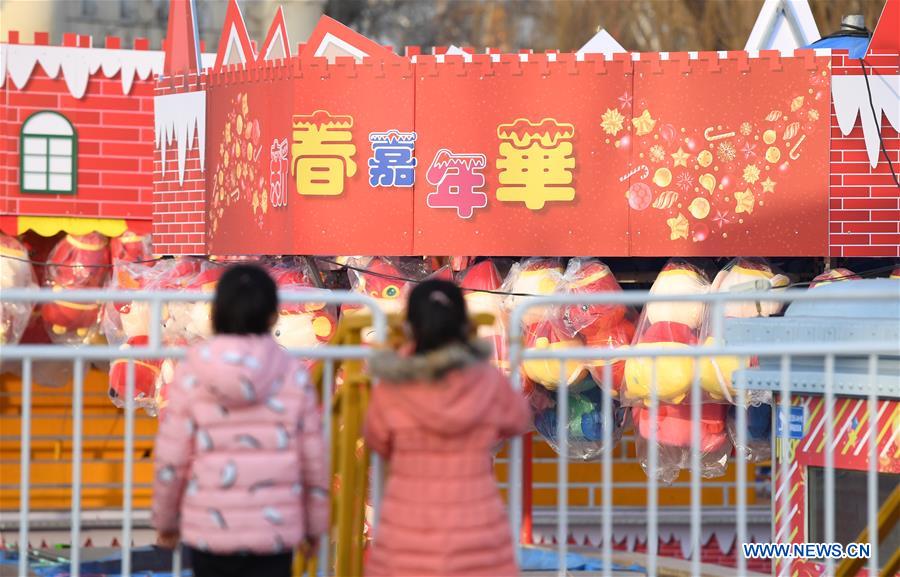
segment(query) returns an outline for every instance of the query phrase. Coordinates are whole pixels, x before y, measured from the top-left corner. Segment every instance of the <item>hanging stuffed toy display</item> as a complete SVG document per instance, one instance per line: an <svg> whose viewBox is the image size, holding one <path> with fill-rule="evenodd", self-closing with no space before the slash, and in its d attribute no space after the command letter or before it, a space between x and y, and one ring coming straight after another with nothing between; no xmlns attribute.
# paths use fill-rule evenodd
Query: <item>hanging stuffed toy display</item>
<svg viewBox="0 0 900 577"><path fill-rule="evenodd" d="M0 291L16 288L37 288L37 281L26 247L15 238L0 233ZM19 343L29 322L34 307L33 303L21 302L10 302L3 300L0 304L0 345L13 345Z"/></svg>
<svg viewBox="0 0 900 577"><path fill-rule="evenodd" d="M625 419L625 411L615 399L611 400L612 418L608 422L603 416L603 391L594 386L592 382L580 392L575 392L572 387L566 393L549 391L543 387L536 387L530 401L535 411L534 424L537 431L558 454L560 450L557 426L558 422L558 411L557 404L560 393L568 396L568 416L566 424L567 440L567 454L570 459L588 461L600 458L606 448L603 443L604 427L608 425L611 429L611 450L621 438Z"/></svg>
<svg viewBox="0 0 900 577"><path fill-rule="evenodd" d="M514 308L527 302L529 296L549 295L562 290L564 270L557 259L531 258L513 266L503 286L505 292L511 293L506 302L507 309L510 313ZM553 351L582 347L584 343L579 337L567 334L559 307L537 307L527 310L522 319L523 342L526 348L547 349ZM523 374L530 380L546 388L553 390L560 387L560 378L564 378L563 387L568 387L584 381L587 371L584 362L577 360L566 360L563 367L557 359L529 359L522 363Z"/></svg>
<svg viewBox="0 0 900 577"><path fill-rule="evenodd" d="M493 347L493 363L502 370L508 371L509 367L506 343L506 325L507 319L503 305L503 296L495 293L501 290L502 282L498 271L493 261L488 259L473 265L461 272L458 276L459 285L463 290L469 315L488 314L494 317L494 325L478 327L478 336L492 343Z"/></svg>
<svg viewBox="0 0 900 577"><path fill-rule="evenodd" d="M695 362L692 356L662 356L655 359L648 357L633 357L626 360L625 367L625 399L649 404L651 400L651 389L655 377L658 401L665 403L681 403L689 392L694 378ZM641 316L633 345L634 349L652 349L656 348L687 349L698 343L700 325L704 316L704 304L692 302L655 302L647 304ZM708 278L703 271L681 259L671 259L657 278L649 292L654 295L705 295L709 289Z"/></svg>
<svg viewBox="0 0 900 577"><path fill-rule="evenodd" d="M121 236L110 238L110 247L111 259L114 264L121 261L134 263L149 261L152 257L152 247L150 235L140 235L130 230L126 230Z"/></svg>
<svg viewBox="0 0 900 577"><path fill-rule="evenodd" d="M787 287L790 281L786 276L775 273L769 263L762 259L738 258L732 261L721 270L712 283L711 292L762 292ZM735 356L720 356L700 358L701 386L712 401L737 402L733 379L734 372L740 369L749 368L755 361L749 358L741 359ZM722 309L725 318L743 318L766 317L778 314L781 309L781 303L770 301L727 302ZM700 341L709 346L726 344L723 336L713 334L715 323L713 318L714 308L709 306ZM772 396L768 393L760 391L748 394L748 402L755 404L769 401Z"/></svg>
<svg viewBox="0 0 900 577"><path fill-rule="evenodd" d="M387 314L400 314L404 311L406 299L415 281L425 279L430 272L423 260L397 259L382 257L372 258L351 258L349 262L348 275L352 291L371 297L376 301L380 309ZM367 308L357 305L342 305L341 313L345 315L372 314ZM374 329L363 329L363 343L371 343L374 339Z"/></svg>
<svg viewBox="0 0 900 577"><path fill-rule="evenodd" d="M691 468L692 429L691 424L691 403L684 403L679 405L659 404L656 424L652 422L649 409L645 407L634 407L632 414L636 435L635 440L637 456L645 472L649 477L649 454L652 448L649 444L652 426L656 427L657 464L656 477L661 483L669 484L676 480L682 470ZM700 473L705 478L713 478L723 476L726 472L728 457L732 449L726 430L726 417L727 405L709 403L701 405L700 440Z"/></svg>
<svg viewBox="0 0 900 577"><path fill-rule="evenodd" d="M160 374L161 360L134 359L134 407L143 408L151 414L155 412L156 400L156 391ZM123 408L127 405L125 395L128 375L128 359L115 359L110 366L108 395L112 403L119 408ZM149 340L145 334L127 338L126 343L121 346L122 350L148 346Z"/></svg>
<svg viewBox="0 0 900 577"><path fill-rule="evenodd" d="M310 348L326 344L332 339L337 327L337 320L335 307L319 303L282 303L273 332L275 338L284 348ZM312 273L300 262L287 261L270 264L269 271L280 291L308 291L316 289L310 277Z"/></svg>
<svg viewBox="0 0 900 577"><path fill-rule="evenodd" d="M603 304L575 304L563 308L563 319L565 327L570 334L579 336L587 347L616 349L629 346L633 340L637 315L633 308L625 305ZM602 262L596 259L573 258L569 263L563 278L563 286L566 293L580 295L610 292L622 292L621 287L608 267ZM587 367L593 378L599 384L603 382L604 366L611 365L611 388L617 395L623 381L625 364L623 359L609 359L590 362Z"/></svg>
<svg viewBox="0 0 900 577"><path fill-rule="evenodd" d="M47 285L57 291L76 289L100 288L104 285L109 273L110 256L107 238L97 232L84 235L67 234L57 244L48 256ZM54 342L62 344L87 344L98 334L101 305L96 303L77 303L65 301L53 301L43 305L41 313L48 333Z"/></svg>

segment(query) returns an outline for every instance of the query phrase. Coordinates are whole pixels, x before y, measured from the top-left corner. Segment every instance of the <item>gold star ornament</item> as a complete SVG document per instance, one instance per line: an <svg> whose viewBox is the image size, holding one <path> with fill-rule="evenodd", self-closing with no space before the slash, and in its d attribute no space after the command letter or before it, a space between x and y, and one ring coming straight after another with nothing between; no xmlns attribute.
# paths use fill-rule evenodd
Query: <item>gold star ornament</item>
<svg viewBox="0 0 900 577"><path fill-rule="evenodd" d="M776 182L771 180L771 178L767 177L768 178L760 183L762 187L762 192L767 193L773 193L775 188Z"/></svg>
<svg viewBox="0 0 900 577"><path fill-rule="evenodd" d="M670 240L687 239L689 230L689 222L683 214L679 212L676 217L667 219L667 223L670 228Z"/></svg>
<svg viewBox="0 0 900 577"><path fill-rule="evenodd" d="M680 166L687 167L687 161L690 157L690 154L684 152L680 146L677 152L671 154L674 161L674 167Z"/></svg>

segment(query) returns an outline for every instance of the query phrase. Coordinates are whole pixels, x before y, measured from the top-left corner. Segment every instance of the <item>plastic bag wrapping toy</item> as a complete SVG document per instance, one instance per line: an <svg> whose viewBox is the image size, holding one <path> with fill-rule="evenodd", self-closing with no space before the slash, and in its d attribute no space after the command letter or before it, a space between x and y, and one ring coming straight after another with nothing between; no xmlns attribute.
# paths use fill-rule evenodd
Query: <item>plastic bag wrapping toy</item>
<svg viewBox="0 0 900 577"><path fill-rule="evenodd" d="M786 276L776 273L766 260L759 259L737 258L725 266L716 276L711 287L711 292L759 292L787 287L790 281ZM734 371L752 366L756 361L750 358L741 359L735 356L720 356L700 358L701 386L711 401L735 403L742 401L736 397L734 381ZM782 303L766 301L727 302L722 309L725 318L744 318L767 317L780 313ZM708 346L725 345L724 336L714 334L715 319L711 316L716 313L714 306L707 309L707 317L701 332L701 342ZM762 391L748 392L747 402L754 404L770 402L772 394Z"/></svg>
<svg viewBox="0 0 900 577"><path fill-rule="evenodd" d="M108 342L112 345L118 345L122 350L138 347L149 346L150 319L150 305L146 301L136 301L108 303L104 308L103 326ZM162 360L135 359L134 364L134 406L145 409L152 414L155 409L157 389ZM153 286L161 272L151 264L120 261L114 266L111 287L118 289L142 290ZM126 405L126 387L128 371L128 359L114 359L110 365L108 396L115 406L122 408Z"/></svg>
<svg viewBox="0 0 900 577"><path fill-rule="evenodd" d="M517 307L526 302L530 296L550 295L563 289L563 270L559 261L555 259L532 258L513 265L503 285L504 292L511 293L505 304L509 315ZM529 308L522 318L523 343L525 348L537 348L555 351L584 346L580 337L568 334L563 322L560 307ZM561 372L564 368L557 359L531 359L523 362L522 369L526 379L553 391L560 386ZM583 380L588 373L584 361L567 359L564 363L565 381L561 385L568 387Z"/></svg>
<svg viewBox="0 0 900 577"><path fill-rule="evenodd" d="M460 272L458 276L459 285L463 290L469 315L488 314L493 315L494 323L490 326L483 326L478 328L478 336L493 344L493 355L492 360L495 365L505 372L509 371L508 353L506 343L506 325L507 321L503 304L503 295L485 291L500 291L502 286L501 278L493 261L489 260L484 260Z"/></svg>
<svg viewBox="0 0 900 577"><path fill-rule="evenodd" d="M756 406L748 406L746 423L747 429L744 448L747 461L751 463L759 463L771 461L772 414L774 409L768 403ZM728 406L727 428L730 439L737 452L739 445L737 425L737 406Z"/></svg>
<svg viewBox="0 0 900 577"><path fill-rule="evenodd" d="M681 403L690 391L694 379L695 361L691 356L662 356L654 359L649 357L633 357L626 360L625 367L624 401L649 404L651 400L651 389L655 377L658 401L665 403ZM687 349L697 344L701 323L704 317L705 305L699 302L651 302L643 309L632 347L636 349L671 348L676 349ZM671 259L659 274L650 291L654 295L705 295L709 289L708 277L703 271L683 260Z"/></svg>
<svg viewBox="0 0 900 577"><path fill-rule="evenodd" d="M579 336L585 346L591 347L616 349L629 346L633 340L637 315L632 307L618 304L575 304L563 308L562 314L564 325L569 334ZM569 263L563 278L563 290L569 294L592 294L608 292L613 293L622 292L621 287L608 267L602 262L596 259L573 258ZM604 366L611 365L611 389L616 395L623 383L625 364L624 359L597 360L587 364L588 371L597 383L603 383L604 375Z"/></svg>
<svg viewBox="0 0 900 577"><path fill-rule="evenodd" d="M111 259L114 264L121 261L135 263L149 261L152 257L152 252L151 239L150 235L140 235L130 230L126 230L121 236L110 238L110 247Z"/></svg>
<svg viewBox="0 0 900 577"><path fill-rule="evenodd" d="M656 477L661 483L669 484L679 477L681 469L691 469L691 402L676 405L660 404L655 425L656 429L656 444L658 452ZM705 478L714 478L724 475L727 467L728 457L732 449L726 430L726 417L727 405L711 403L701 405L700 442L700 473ZM634 425L636 450L639 461L646 474L650 477L649 455L652 448L649 444L652 423L649 407L633 407L632 414Z"/></svg>
<svg viewBox="0 0 900 577"><path fill-rule="evenodd" d="M109 274L110 256L107 238L97 232L84 235L68 234L61 238L48 256L48 263L46 285L59 292L63 290L101 288L105 283ZM52 341L61 344L87 344L97 336L99 329L101 305L97 303L76 303L65 301L53 301L43 305L42 310L43 322Z"/></svg>
<svg viewBox="0 0 900 577"><path fill-rule="evenodd" d="M565 391L549 391L543 387L537 386L531 398L532 406L535 412L534 425L537 431L558 454L560 449L557 427L558 421L558 412L557 401L560 394L566 394L568 398L568 417L566 425L567 437L567 454L569 458L585 461L598 459L606 449L603 444L603 428L607 426L611 427L612 449L621 439L626 412L615 399L611 400L611 419L607 420L603 414L603 391L596 387L591 378L587 377L585 387L572 387Z"/></svg>
<svg viewBox="0 0 900 577"><path fill-rule="evenodd" d="M37 281L35 273L29 259L28 251L25 246L15 238L0 233L0 291L16 288L37 288ZM0 345L14 345L19 343L30 320L35 304L28 302L15 302L1 301L0 306Z"/></svg>
<svg viewBox="0 0 900 577"><path fill-rule="evenodd" d="M852 271L846 268L830 268L813 278L809 286L810 289L823 285L829 284L833 282L852 280L859 280L862 278Z"/></svg>
<svg viewBox="0 0 900 577"><path fill-rule="evenodd" d="M403 259L383 257L374 257L370 258L349 258L348 275L352 291L369 296L375 300L381 310L388 314L401 314L405 308L406 299L415 281L425 279L430 272L424 261L416 259ZM343 305L340 312L344 315L370 314L369 308L358 305ZM363 330L363 343L371 343L374 339L374 329Z"/></svg>
<svg viewBox="0 0 900 577"><path fill-rule="evenodd" d="M280 345L286 348L312 348L329 342L336 332L337 324L336 310L334 306L311 302L309 303L281 303L278 318L273 329L273 335ZM279 290L290 291L310 291L316 288L311 276L313 272L309 270L304 262L290 259L271 263L267 267Z"/></svg>

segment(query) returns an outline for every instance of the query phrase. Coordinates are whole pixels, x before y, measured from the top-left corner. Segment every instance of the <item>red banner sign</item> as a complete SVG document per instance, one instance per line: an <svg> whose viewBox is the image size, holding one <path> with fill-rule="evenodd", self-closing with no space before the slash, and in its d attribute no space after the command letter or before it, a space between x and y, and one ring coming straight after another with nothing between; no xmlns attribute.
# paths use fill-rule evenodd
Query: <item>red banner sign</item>
<svg viewBox="0 0 900 577"><path fill-rule="evenodd" d="M716 53L690 61L687 54L672 54L669 60L635 60L626 53L611 61L591 56L580 62L571 54L529 57L476 55L467 63L460 57L421 57L415 62L325 64L323 59L302 56L279 68L213 74L209 83L207 166L210 252L215 253L319 254L588 255L616 256L721 255L815 256L827 254L829 79L828 58L805 57L748 59L743 52L720 58Z"/></svg>

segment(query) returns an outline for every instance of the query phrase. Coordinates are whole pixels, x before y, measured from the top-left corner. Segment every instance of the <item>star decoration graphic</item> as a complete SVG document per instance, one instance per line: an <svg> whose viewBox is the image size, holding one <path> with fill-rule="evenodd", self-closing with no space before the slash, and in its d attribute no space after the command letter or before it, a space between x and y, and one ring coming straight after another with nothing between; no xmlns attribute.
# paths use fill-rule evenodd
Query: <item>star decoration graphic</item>
<svg viewBox="0 0 900 577"><path fill-rule="evenodd" d="M620 104L620 108L624 109L631 106L633 99L631 95L626 91L623 95L618 98Z"/></svg>
<svg viewBox="0 0 900 577"><path fill-rule="evenodd" d="M623 129L625 118L617 109L607 109L605 113L601 115L602 123L601 121L601 126L606 133L615 136Z"/></svg>
<svg viewBox="0 0 900 577"><path fill-rule="evenodd" d="M674 161L674 167L680 166L687 167L687 161L691 155L683 151L682 147L679 147L678 151L671 154Z"/></svg>
<svg viewBox="0 0 900 577"><path fill-rule="evenodd" d="M766 180L761 182L762 190L765 193L770 193L774 192L774 187L775 189L776 182L771 180L771 178L767 177Z"/></svg>
<svg viewBox="0 0 900 577"><path fill-rule="evenodd" d="M731 224L732 222L727 211L716 210L716 216L712 220L717 223L720 230L727 224Z"/></svg>

